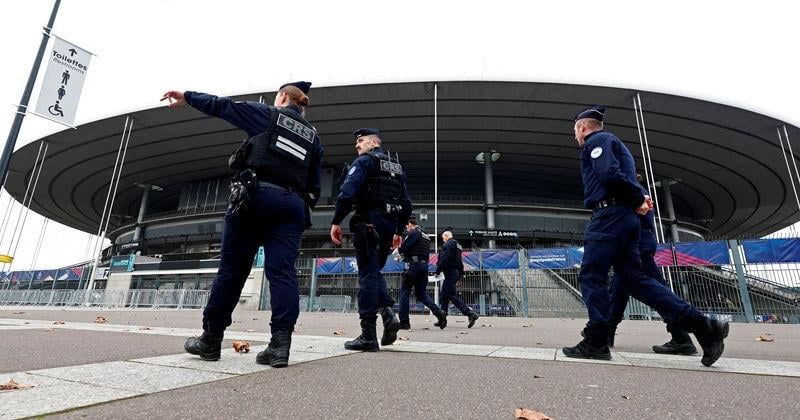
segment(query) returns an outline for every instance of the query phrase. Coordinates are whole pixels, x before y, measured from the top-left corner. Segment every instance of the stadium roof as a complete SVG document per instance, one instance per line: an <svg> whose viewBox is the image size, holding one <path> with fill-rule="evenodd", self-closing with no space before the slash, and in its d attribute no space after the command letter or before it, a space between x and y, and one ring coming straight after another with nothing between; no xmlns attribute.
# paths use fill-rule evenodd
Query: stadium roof
<svg viewBox="0 0 800 420"><path fill-rule="evenodd" d="M678 219L697 221L714 235L758 235L772 232L800 220L776 130L784 122L744 109L681 96L608 87L526 82L459 81L438 83L439 194L483 194L484 169L474 161L477 153L490 149L501 152L502 157L495 165L495 191L497 195L582 200L578 153L572 130L573 116L587 104L606 104L606 128L624 139L641 166L641 151L632 99L638 91L641 95L655 178L677 180L672 189ZM14 153L6 188L20 202L41 140L46 140L50 147L31 209L68 226L91 232L97 231L126 115L135 121L113 213L136 216L142 191L134 183L151 183L166 188L191 181L226 175L227 158L245 134L225 122L187 107L172 110L162 106L99 120L34 141ZM379 127L387 149L398 153L409 176L409 189L414 193L433 193L434 169L434 82L412 82L312 88L307 118L317 127L325 148L324 165L338 168L355 157L351 132L358 127ZM238 100L272 100L274 91L237 96ZM790 139L800 139L800 128L787 125Z"/></svg>

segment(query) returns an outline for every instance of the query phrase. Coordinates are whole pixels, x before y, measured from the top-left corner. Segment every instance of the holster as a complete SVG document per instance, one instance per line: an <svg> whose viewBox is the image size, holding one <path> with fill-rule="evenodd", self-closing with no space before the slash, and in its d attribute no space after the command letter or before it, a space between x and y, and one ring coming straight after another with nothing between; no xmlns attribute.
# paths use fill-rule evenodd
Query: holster
<svg viewBox="0 0 800 420"><path fill-rule="evenodd" d="M373 225L363 222L359 222L354 224L353 223L354 247L365 246L369 248L377 248L379 244L379 236Z"/></svg>
<svg viewBox="0 0 800 420"><path fill-rule="evenodd" d="M257 185L258 181L256 173L250 169L245 169L232 178L230 186L229 204L232 214L239 214L249 209L252 202L249 191Z"/></svg>

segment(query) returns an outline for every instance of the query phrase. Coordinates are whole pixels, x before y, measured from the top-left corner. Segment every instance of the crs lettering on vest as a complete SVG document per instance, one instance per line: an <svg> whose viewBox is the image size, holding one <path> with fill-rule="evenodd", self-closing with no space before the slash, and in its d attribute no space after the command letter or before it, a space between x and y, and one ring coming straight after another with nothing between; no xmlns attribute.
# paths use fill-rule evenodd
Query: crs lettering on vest
<svg viewBox="0 0 800 420"><path fill-rule="evenodd" d="M286 129L296 134L309 142L313 142L314 138L314 131L302 123L286 115L281 113L278 117L277 121L277 125Z"/></svg>
<svg viewBox="0 0 800 420"><path fill-rule="evenodd" d="M402 174L402 169L401 165L387 160L381 160L380 163L381 170L387 172L393 177Z"/></svg>

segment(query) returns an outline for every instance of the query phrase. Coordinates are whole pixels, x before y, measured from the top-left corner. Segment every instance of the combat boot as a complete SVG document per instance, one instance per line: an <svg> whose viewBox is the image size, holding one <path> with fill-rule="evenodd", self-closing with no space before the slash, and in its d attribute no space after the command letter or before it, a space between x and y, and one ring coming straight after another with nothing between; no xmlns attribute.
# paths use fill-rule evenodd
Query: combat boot
<svg viewBox="0 0 800 420"><path fill-rule="evenodd" d="M562 348L562 352L566 357L575 358L592 359L607 360L611 360L611 354L607 344L595 345L591 344L588 339L584 339L573 347L566 347Z"/></svg>
<svg viewBox="0 0 800 420"><path fill-rule="evenodd" d="M659 346L653 346L652 349L655 353L663 354L686 355L693 355L697 353L697 350L688 333L684 330L674 326L669 326L668 329L671 332L672 338L669 342Z"/></svg>
<svg viewBox="0 0 800 420"><path fill-rule="evenodd" d="M381 315L383 322L383 333L380 344L384 346L393 344L397 338L397 333L400 328L400 323L393 311L390 307L384 307L381 311Z"/></svg>
<svg viewBox="0 0 800 420"><path fill-rule="evenodd" d="M399 329L402 330L411 330L410 321L408 320L401 320L400 323Z"/></svg>
<svg viewBox="0 0 800 420"><path fill-rule="evenodd" d="M184 347L185 351L191 354L200 356L203 361L216 361L220 359L221 345L223 338L223 334L211 334L206 331L199 337L191 337L186 340Z"/></svg>
<svg viewBox="0 0 800 420"><path fill-rule="evenodd" d="M711 366L719 359L724 351L724 339L728 336L729 330L729 326L728 322L723 322L706 318L696 326L693 332L703 350L703 354L701 362L704 366Z"/></svg>
<svg viewBox="0 0 800 420"><path fill-rule="evenodd" d="M360 323L362 330L362 334L354 340L348 341L344 344L345 349L349 350L375 352L380 351L377 339L376 327L377 319L362 319Z"/></svg>
<svg viewBox="0 0 800 420"><path fill-rule="evenodd" d="M434 323L434 327L435 325L441 329L443 329L447 327L447 314L443 312L438 312L440 313L433 314L437 317L438 321Z"/></svg>
<svg viewBox="0 0 800 420"><path fill-rule="evenodd" d="M474 310L470 309L467 315L468 319L468 328L472 328L479 317L480 317Z"/></svg>
<svg viewBox="0 0 800 420"><path fill-rule="evenodd" d="M292 329L280 329L272 332L270 342L267 348L263 351L258 353L256 357L256 362L263 365L269 364L271 367L276 368L286 367L288 365L289 355L291 344Z"/></svg>
<svg viewBox="0 0 800 420"><path fill-rule="evenodd" d="M607 345L609 348L613 348L615 343L616 327L616 326L612 327L609 327L608 331L607 340Z"/></svg>

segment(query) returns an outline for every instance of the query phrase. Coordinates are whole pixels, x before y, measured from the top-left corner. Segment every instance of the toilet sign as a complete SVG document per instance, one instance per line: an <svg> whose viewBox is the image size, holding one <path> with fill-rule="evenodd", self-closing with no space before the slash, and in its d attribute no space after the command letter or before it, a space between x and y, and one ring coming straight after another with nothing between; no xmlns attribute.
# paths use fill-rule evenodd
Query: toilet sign
<svg viewBox="0 0 800 420"><path fill-rule="evenodd" d="M76 112L84 80L88 71L92 54L77 46L58 37L54 37L53 47L47 59L48 63L46 72L41 84L41 88L35 110L35 114L68 126L73 126Z"/></svg>

